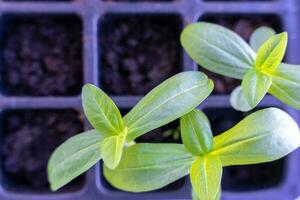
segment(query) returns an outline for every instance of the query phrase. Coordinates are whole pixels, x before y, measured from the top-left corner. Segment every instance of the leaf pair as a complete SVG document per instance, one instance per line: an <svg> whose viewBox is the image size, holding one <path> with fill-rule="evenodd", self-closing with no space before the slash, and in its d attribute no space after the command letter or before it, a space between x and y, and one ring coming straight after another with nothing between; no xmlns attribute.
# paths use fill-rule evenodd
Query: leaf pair
<svg viewBox="0 0 300 200"><path fill-rule="evenodd" d="M202 200L212 200L219 199L220 191L220 185L223 166L250 164L267 162L279 159L299 147L300 143L300 136L299 129L296 122L285 112L276 108L267 108L249 115L235 126L213 139L208 120L202 112L195 110L189 113L181 118L181 132L184 144L151 144L143 143L134 145L124 150L124 154L118 167L114 170L104 167L104 175L109 182L114 186L122 190L133 192L143 192L158 189L171 183L189 174L195 195ZM276 126L270 126L270 124L276 124Z"/></svg>
<svg viewBox="0 0 300 200"><path fill-rule="evenodd" d="M57 190L90 168L97 162L102 159L108 168L113 169L117 167L122 157L124 148L127 144L132 144L137 137L152 130L168 123L191 111L203 101L211 92L213 88L213 83L206 75L200 72L183 72L168 79L152 90L123 118L114 102L101 90L95 86L88 84L83 87L82 96L83 109L87 118L95 130L88 131L75 136L68 140L56 149L49 161L48 166L48 176L52 190Z"/></svg>
<svg viewBox="0 0 300 200"><path fill-rule="evenodd" d="M287 33L283 33L276 35L274 30L264 27L260 28L252 34L250 41L251 47L239 36L235 33L221 26L204 22L200 22L187 26L182 33L181 38L181 42L184 48L194 61L203 67L213 72L234 78L242 79L242 86L233 91L230 101L233 107L238 110L247 111L258 105L265 95L268 92L290 106L300 109L300 96L297 92L300 88L300 78L297 65L281 64L287 45Z"/></svg>

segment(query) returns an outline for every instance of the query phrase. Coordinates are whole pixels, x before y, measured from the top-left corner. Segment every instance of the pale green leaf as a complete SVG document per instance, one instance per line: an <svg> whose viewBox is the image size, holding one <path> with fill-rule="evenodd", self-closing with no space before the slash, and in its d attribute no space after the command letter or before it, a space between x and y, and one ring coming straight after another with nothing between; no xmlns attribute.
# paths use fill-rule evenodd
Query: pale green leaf
<svg viewBox="0 0 300 200"><path fill-rule="evenodd" d="M232 107L236 110L244 112L249 111L252 109L249 105L245 96L242 91L242 87L241 86L237 86L232 92L230 96L230 103Z"/></svg>
<svg viewBox="0 0 300 200"><path fill-rule="evenodd" d="M213 88L213 83L204 73L192 71L180 73L168 79L155 88L146 95L124 118L125 125L128 127L128 136L127 141L131 141L141 135L170 122L178 118L194 109L197 106L210 94Z"/></svg>
<svg viewBox="0 0 300 200"><path fill-rule="evenodd" d="M214 24L203 22L188 25L181 34L181 43L184 48L193 60L203 67L210 71L227 76L235 78L242 79L244 75L254 64L255 57L255 53L250 47L242 38L232 31L221 26Z"/></svg>
<svg viewBox="0 0 300 200"><path fill-rule="evenodd" d="M95 86L91 84L87 84L83 87L82 94L82 103L85 114L87 118L93 127L98 131L104 134L111 135L116 135L123 131L123 121L120 113L118 109L112 100L101 90Z"/></svg>
<svg viewBox="0 0 300 200"><path fill-rule="evenodd" d="M253 108L261 101L268 91L270 87L272 82L272 78L254 69L250 69L246 74L243 80L242 81L242 90L245 97L249 106Z"/></svg>
<svg viewBox="0 0 300 200"><path fill-rule="evenodd" d="M171 183L189 174L189 170L194 159L190 153L180 144L146 144L140 143L127 148L124 152L121 162L116 169L112 170L104 166L104 175L110 184L119 189L132 192L144 192L158 189Z"/></svg>
<svg viewBox="0 0 300 200"><path fill-rule="evenodd" d="M123 148L125 144L127 132L127 131L126 127L123 132L120 134L115 136L111 136L103 140L101 147L101 152L103 161L108 168L113 169L117 167L121 159L123 151Z"/></svg>
<svg viewBox="0 0 300 200"><path fill-rule="evenodd" d="M200 200L200 199L197 195L195 191L192 189L192 200ZM221 189L219 189L218 193L215 199L213 200L220 200L221 196Z"/></svg>
<svg viewBox="0 0 300 200"><path fill-rule="evenodd" d="M284 56L286 50L288 38L287 32L283 32L283 33L275 35L268 39L259 49L257 53L257 57L255 61L255 68L260 71L272 71L276 69L281 62Z"/></svg>
<svg viewBox="0 0 300 200"><path fill-rule="evenodd" d="M255 112L248 116L232 128L219 135L214 138L214 148L213 155L218 155L221 159L223 166L234 165L251 164L267 162L279 159L283 157L298 148L300 144L300 135L297 123L285 112L277 108L268 108Z"/></svg>
<svg viewBox="0 0 300 200"><path fill-rule="evenodd" d="M269 27L261 27L257 29L252 33L252 34L250 38L250 45L255 52L259 49L259 47L271 37L275 35L276 34L275 30Z"/></svg>
<svg viewBox="0 0 300 200"><path fill-rule="evenodd" d="M201 200L213 200L218 198L221 183L222 171L222 164L220 160L217 156L210 155L206 155L200 157L196 159L192 165L190 173L190 177L193 188L193 189L197 195Z"/></svg>
<svg viewBox="0 0 300 200"><path fill-rule="evenodd" d="M185 146L192 154L197 155L202 155L210 152L213 148L213 135L210 128L210 125L205 114L204 113L200 111L195 109L187 114L180 118L181 133L183 142Z"/></svg>
<svg viewBox="0 0 300 200"><path fill-rule="evenodd" d="M276 70L269 75L272 77L272 83L271 87L269 91L272 95L279 99L286 104L293 107L297 109L300 109L300 65L294 65L282 63Z"/></svg>
<svg viewBox="0 0 300 200"><path fill-rule="evenodd" d="M86 171L90 168L101 159L100 145L103 140L104 136L99 133L95 130L90 130L72 137L65 142L56 149L52 155L48 163L48 177L50 184L52 190L55 191L62 187L78 176Z"/></svg>

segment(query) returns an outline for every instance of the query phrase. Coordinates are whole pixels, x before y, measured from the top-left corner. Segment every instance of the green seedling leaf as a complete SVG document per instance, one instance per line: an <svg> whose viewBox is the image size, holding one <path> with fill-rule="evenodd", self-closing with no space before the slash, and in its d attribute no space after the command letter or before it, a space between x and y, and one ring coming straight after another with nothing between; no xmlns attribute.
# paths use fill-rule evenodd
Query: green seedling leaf
<svg viewBox="0 0 300 200"><path fill-rule="evenodd" d="M155 88L146 95L124 118L125 125L128 127L128 134L127 141L131 141L141 135L170 122L178 118L194 109L197 106L210 94L213 88L213 83L204 73L188 71L180 73L168 79Z"/></svg>
<svg viewBox="0 0 300 200"><path fill-rule="evenodd" d="M59 189L81 174L85 172L101 159L100 147L103 140L104 136L95 130L90 130L72 137L65 142L56 149L52 155L48 163L48 177L50 184L52 190L55 191Z"/></svg>
<svg viewBox="0 0 300 200"><path fill-rule="evenodd" d="M183 145L177 144L146 144L141 143L132 146L125 149L121 162L116 169L112 170L104 166L104 175L111 185L119 189L131 192L144 192L158 189L171 183L189 174L189 170L194 159L190 153L185 149Z"/></svg>
<svg viewBox="0 0 300 200"><path fill-rule="evenodd" d="M236 110L244 112L250 111L252 109L250 105L249 105L245 96L242 91L242 87L241 86L237 86L232 92L230 96L230 103L232 107Z"/></svg>
<svg viewBox="0 0 300 200"><path fill-rule="evenodd" d="M194 60L200 65L210 71L227 76L235 78L242 79L244 75L254 64L255 57L255 53L250 47L242 38L232 31L221 26L214 24L203 22L188 25L181 34L181 43L184 48L193 60Z"/></svg>
<svg viewBox="0 0 300 200"><path fill-rule="evenodd" d="M255 52L260 48L263 43L267 41L268 39L276 34L275 30L269 27L261 27L257 29L256 29L252 34L250 38L250 45Z"/></svg>
<svg viewBox="0 0 300 200"><path fill-rule="evenodd" d="M113 169L117 167L121 159L123 151L123 148L125 144L127 132L127 131L126 127L123 132L120 134L115 136L111 136L105 139L102 144L101 146L101 150L102 156L103 161L108 168Z"/></svg>
<svg viewBox="0 0 300 200"><path fill-rule="evenodd" d="M82 94L82 103L85 114L87 118L91 124L97 131L107 135L117 135L124 130L123 121L121 115L118 109L112 100L101 90L95 86L91 84L87 84L83 87Z"/></svg>
<svg viewBox="0 0 300 200"><path fill-rule="evenodd" d="M222 173L222 164L220 160L217 156L210 155L206 155L204 156L198 157L193 164L191 168L190 175L191 182L194 190L198 197L202 200L213 200L218 198L218 194L220 189Z"/></svg>
<svg viewBox="0 0 300 200"><path fill-rule="evenodd" d="M275 35L268 39L259 49L257 53L257 57L255 61L255 68L259 71L266 71L268 72L273 71L278 67L282 60L284 56L286 50L288 38L287 32L283 32L283 33Z"/></svg>
<svg viewBox="0 0 300 200"><path fill-rule="evenodd" d="M252 108L254 108L261 101L268 91L272 83L272 78L254 69L250 69L246 74L243 80L242 81L242 89L243 93L246 98L248 105Z"/></svg>
<svg viewBox="0 0 300 200"><path fill-rule="evenodd" d="M255 112L248 116L231 129L214 138L214 150L211 154L219 156L222 162L223 166L235 165L252 164L273 161L281 158L299 147L300 143L300 136L299 129L296 122L285 112L277 108L268 108Z"/></svg>
<svg viewBox="0 0 300 200"><path fill-rule="evenodd" d="M213 148L213 135L210 128L210 125L206 116L203 112L200 111L195 109L189 113L180 118L181 132L183 142L185 146L192 154L197 155L203 155L210 152Z"/></svg>
<svg viewBox="0 0 300 200"><path fill-rule="evenodd" d="M269 91L272 95L276 97L286 104L300 110L300 65L294 65L282 63L276 70L269 75L272 77L272 83L271 87Z"/></svg>

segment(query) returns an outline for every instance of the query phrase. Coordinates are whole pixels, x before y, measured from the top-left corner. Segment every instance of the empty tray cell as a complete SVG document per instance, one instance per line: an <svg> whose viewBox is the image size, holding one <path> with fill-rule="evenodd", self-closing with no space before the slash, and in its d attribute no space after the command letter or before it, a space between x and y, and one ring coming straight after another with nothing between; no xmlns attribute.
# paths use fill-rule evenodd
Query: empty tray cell
<svg viewBox="0 0 300 200"><path fill-rule="evenodd" d="M284 177L285 166L285 162L284 158L279 160L267 163L250 165L236 166L225 167L223 172L222 187L223 190L232 191L245 191L258 190L268 188L275 187L281 183ZM218 135L229 129L252 112L245 113L239 112L234 110L230 108L209 108L204 110L210 121L211 125L214 135Z"/></svg>
<svg viewBox="0 0 300 200"><path fill-rule="evenodd" d="M239 34L242 38L248 42L252 33L258 28L262 26L268 26L274 28L278 32L282 32L282 24L280 18L276 15L263 15L255 14L251 15L247 14L207 14L200 18L199 22L200 21L215 23L230 29ZM213 94L230 94L235 87L241 84L241 81L239 80L223 76L209 71L199 66L200 70L207 74L214 82L215 86Z"/></svg>
<svg viewBox="0 0 300 200"><path fill-rule="evenodd" d="M52 154L56 147L72 136L83 131L83 126L82 117L80 113L74 110L9 110L3 112L1 116L1 144L0 148L1 164L1 171L2 175L1 180L1 184L5 189L9 191L29 193L50 193L47 177L47 163L50 156ZM80 176L60 191L63 192L71 192L76 191L82 188L84 184L84 177Z"/></svg>
<svg viewBox="0 0 300 200"><path fill-rule="evenodd" d="M1 29L2 34L1 41L2 56L0 66L0 79L2 87L2 91L7 95L24 96L68 96L80 94L83 78L82 71L82 44L81 21L76 16L64 15L65 16L31 15L20 16L16 15L7 15L2 18Z"/></svg>
<svg viewBox="0 0 300 200"><path fill-rule="evenodd" d="M143 95L167 78L181 71L182 57L182 52L179 40L180 32L182 27L181 18L177 15L173 14L159 15L161 14L149 15L111 15L105 15L100 24L100 45L101 49L100 80L103 89L108 93L114 95Z"/></svg>

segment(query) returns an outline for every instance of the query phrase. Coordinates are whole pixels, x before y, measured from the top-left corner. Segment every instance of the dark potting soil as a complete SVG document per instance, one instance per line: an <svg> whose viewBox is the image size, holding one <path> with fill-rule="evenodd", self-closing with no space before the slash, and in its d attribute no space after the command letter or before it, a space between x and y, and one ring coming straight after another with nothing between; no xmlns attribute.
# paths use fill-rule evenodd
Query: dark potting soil
<svg viewBox="0 0 300 200"><path fill-rule="evenodd" d="M181 50L179 40L181 24L179 16L175 15L160 15L156 16L140 15L106 15L102 21L100 35L101 57L101 75L100 80L103 88L107 93L115 95L143 95L167 78L181 71Z"/></svg>
<svg viewBox="0 0 300 200"><path fill-rule="evenodd" d="M4 92L9 95L29 95L33 96L60 95L66 96L80 94L83 79L82 70L82 47L81 24L80 20L75 17L67 16L36 16L32 17L24 16L7 16L3 19L4 25L3 36L1 45L3 49L3 67L0 80L2 82Z"/></svg>
<svg viewBox="0 0 300 200"><path fill-rule="evenodd" d="M273 187L277 185L282 181L284 174L284 159L280 159L280 160L272 162L260 164L237 166L225 167L223 173L222 185L222 189L232 191L248 191L267 188ZM209 109L205 109L204 111L208 117L211 123L212 130L215 136L220 134L225 131L231 128L245 117L251 113L244 113L236 111L230 108L211 108Z"/></svg>
<svg viewBox="0 0 300 200"><path fill-rule="evenodd" d="M218 24L228 28L239 34L242 38L248 42L252 33L258 28L262 26L268 26L274 28L278 32L282 32L282 27L280 18L275 15L221 15L217 14L211 15L205 15L201 17L199 21L204 21ZM200 66L200 71L204 72L214 81L215 85L214 89L213 94L230 94L235 87L241 84L241 81L236 79L231 78L216 74L205 69Z"/></svg>
<svg viewBox="0 0 300 200"><path fill-rule="evenodd" d="M1 160L1 167L4 173L6 187L10 188L13 190L23 190L23 189L35 192L45 192L49 191L49 187L47 177L47 163L50 156L56 148L67 139L72 136L83 131L83 125L81 117L78 112L71 110L61 110L57 111L45 110L23 110L21 111L8 111L3 114L2 119L2 131ZM66 187L64 191L72 191L80 189L83 184L83 176L81 176Z"/></svg>

